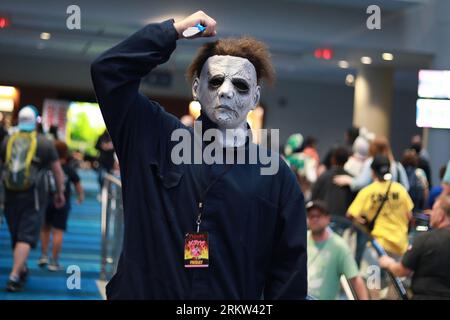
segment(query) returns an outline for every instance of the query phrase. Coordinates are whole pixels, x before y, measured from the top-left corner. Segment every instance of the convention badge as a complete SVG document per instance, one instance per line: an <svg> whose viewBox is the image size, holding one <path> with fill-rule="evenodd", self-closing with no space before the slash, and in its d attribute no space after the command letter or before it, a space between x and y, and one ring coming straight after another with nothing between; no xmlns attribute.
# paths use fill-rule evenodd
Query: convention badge
<svg viewBox="0 0 450 320"><path fill-rule="evenodd" d="M182 33L185 38L189 38L194 36L199 33L203 32L206 28L200 24L195 25L197 26L187 28L187 29L182 32L184 33Z"/></svg>
<svg viewBox="0 0 450 320"><path fill-rule="evenodd" d="M185 237L185 247L184 251L185 267L188 268L204 268L209 266L209 251L208 234L205 232L198 233L187 233Z"/></svg>

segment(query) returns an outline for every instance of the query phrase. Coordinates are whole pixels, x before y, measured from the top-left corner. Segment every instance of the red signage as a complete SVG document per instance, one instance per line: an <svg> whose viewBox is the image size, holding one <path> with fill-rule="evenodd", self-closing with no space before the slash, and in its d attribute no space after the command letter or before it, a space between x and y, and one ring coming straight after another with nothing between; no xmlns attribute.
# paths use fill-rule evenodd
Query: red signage
<svg viewBox="0 0 450 320"><path fill-rule="evenodd" d="M6 28L10 26L10 20L8 18L0 16L0 29Z"/></svg>

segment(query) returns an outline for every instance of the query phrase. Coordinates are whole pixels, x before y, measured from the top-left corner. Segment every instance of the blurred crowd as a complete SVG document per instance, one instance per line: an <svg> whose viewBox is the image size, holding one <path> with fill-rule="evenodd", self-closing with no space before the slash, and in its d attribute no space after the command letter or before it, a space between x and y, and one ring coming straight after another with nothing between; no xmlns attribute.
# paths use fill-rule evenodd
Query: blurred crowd
<svg viewBox="0 0 450 320"><path fill-rule="evenodd" d="M308 272L309 294L315 299L339 299L342 295L340 283L345 287L345 281L349 282L356 299L394 299L397 287L397 298L434 299L450 299L450 251L447 246L450 241L450 161L439 168L431 168L429 154L423 146L421 135L414 135L411 139L409 148L404 151L400 160L395 159L388 138L377 136L366 129L351 127L345 134L345 143L331 147L322 160L319 156L316 138L305 137L300 133L292 134L285 143L283 154L285 160L295 174L305 197L308 223ZM439 170L440 180L437 185L432 185L431 170Z"/></svg>
<svg viewBox="0 0 450 320"><path fill-rule="evenodd" d="M64 237L72 204L72 190L76 191L76 204L81 204L84 200L84 191L77 169L94 169L98 174L99 191L106 173L118 175L119 167L112 142L106 130L98 139L95 147L98 151L98 157L87 156L79 150L70 150L63 137L58 137L58 127L50 126L48 131L44 130L36 107L29 105L20 109L16 126L10 126L0 116L0 153L2 178L0 183L1 205L0 222L6 221L11 239L13 262L6 286L6 291L15 292L24 290L29 272L27 264L30 250L36 248L40 240L41 255L37 263L42 268L54 273L63 270L60 260Z"/></svg>
<svg viewBox="0 0 450 320"><path fill-rule="evenodd" d="M356 299L390 299L406 297L420 299L450 299L450 249L450 161L439 168L431 168L429 155L419 134L411 137L410 146L403 153L400 161L394 158L388 138L374 134L363 128L349 128L345 134L345 143L331 147L322 160L319 155L317 139L311 136L304 138L301 133L292 134L284 144L282 156L296 176L305 198L308 226L308 292L312 299L343 299L352 296ZM37 265L50 271L61 271L62 267L59 261L71 206L72 188L75 192L78 204L84 201L84 192L77 169L86 168L97 170L100 191L106 174L120 176L118 161L111 138L106 130L97 140L98 157L88 157L78 150L70 151L68 145L58 135L58 128L52 125L46 133L40 123L37 109L33 106L25 106L19 112L17 126L7 128L3 119L0 123L0 154L2 171L1 204L11 237L13 263L6 288L10 292L23 291L28 275L27 260L30 252L40 241L41 254ZM431 173L434 169L439 171L440 183L432 184ZM187 125L192 125L192 118L182 120Z"/></svg>

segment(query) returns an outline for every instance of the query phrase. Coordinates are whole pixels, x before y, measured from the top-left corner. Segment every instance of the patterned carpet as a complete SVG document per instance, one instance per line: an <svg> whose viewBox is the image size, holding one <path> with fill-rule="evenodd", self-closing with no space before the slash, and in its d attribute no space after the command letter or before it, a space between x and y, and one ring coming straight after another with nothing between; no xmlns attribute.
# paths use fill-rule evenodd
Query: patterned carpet
<svg viewBox="0 0 450 320"><path fill-rule="evenodd" d="M99 278L100 267L101 239L100 217L101 207L96 198L98 191L97 177L94 171L79 171L86 196L85 202L80 206L75 203L75 195L72 191L72 209L69 216L68 229L65 235L60 262L64 270L57 272L52 272L39 268L37 261L40 255L40 247L30 253L28 264L30 271L29 279L23 292L15 293L8 293L4 289L12 264L12 257L9 234L4 218L0 230L0 300L14 300L18 299L35 300L76 300L85 299L92 300L103 299L96 283ZM73 283L73 273L66 273L67 268L72 265L78 266L81 273L80 289L69 290L66 282Z"/></svg>

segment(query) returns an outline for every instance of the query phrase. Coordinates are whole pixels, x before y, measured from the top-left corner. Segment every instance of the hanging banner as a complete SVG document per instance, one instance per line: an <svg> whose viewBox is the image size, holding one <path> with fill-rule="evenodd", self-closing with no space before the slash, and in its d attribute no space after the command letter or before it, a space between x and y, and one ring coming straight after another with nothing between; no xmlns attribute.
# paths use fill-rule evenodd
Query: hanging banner
<svg viewBox="0 0 450 320"><path fill-rule="evenodd" d="M42 125L45 132L48 132L51 126L55 126L59 129L57 131L59 139L65 141L66 137L67 113L69 108L70 102L65 100L45 99L43 104Z"/></svg>

